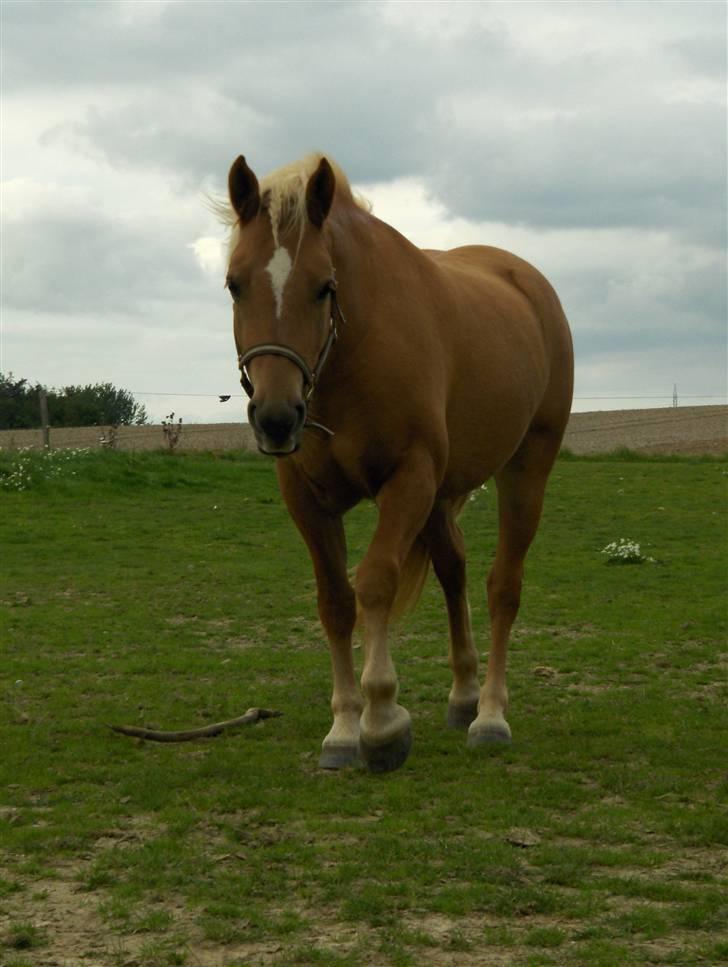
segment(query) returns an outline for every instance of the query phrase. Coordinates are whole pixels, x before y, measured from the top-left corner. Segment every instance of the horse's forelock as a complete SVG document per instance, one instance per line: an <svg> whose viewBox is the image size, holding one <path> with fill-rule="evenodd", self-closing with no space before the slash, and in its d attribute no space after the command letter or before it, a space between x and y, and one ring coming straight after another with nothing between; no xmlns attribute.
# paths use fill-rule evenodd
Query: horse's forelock
<svg viewBox="0 0 728 967"><path fill-rule="evenodd" d="M317 169L321 160L325 155L320 152L314 152L295 162L277 169L264 177L260 183L261 196L270 218L275 242L277 246L279 238L291 232L300 233L307 220L306 190L310 177ZM369 208L368 203L354 196L348 179L336 162L326 157L334 172L338 193L353 200L357 204Z"/></svg>
<svg viewBox="0 0 728 967"><path fill-rule="evenodd" d="M280 238L292 232L301 233L307 219L306 198L306 188L310 177L318 166L322 158L326 157L334 171L338 194L349 197L357 206L369 211L372 207L367 200L353 192L347 177L337 163L320 152L314 152L297 161L279 168L263 177L259 182L262 206L270 218L274 244L278 247ZM240 236L237 216L229 202L225 202L218 199L208 199L209 207L220 221L231 228L228 251L228 262Z"/></svg>

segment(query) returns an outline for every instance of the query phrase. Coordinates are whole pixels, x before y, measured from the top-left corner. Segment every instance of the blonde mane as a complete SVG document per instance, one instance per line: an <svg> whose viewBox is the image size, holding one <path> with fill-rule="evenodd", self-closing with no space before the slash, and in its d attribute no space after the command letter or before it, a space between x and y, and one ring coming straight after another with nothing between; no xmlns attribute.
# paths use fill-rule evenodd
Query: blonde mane
<svg viewBox="0 0 728 967"><path fill-rule="evenodd" d="M299 234L299 242L307 220L306 201L306 189L308 181L322 158L326 157L335 174L337 194L348 198L365 211L371 211L371 205L363 196L353 191L346 175L337 163L329 156L321 152L313 152L296 161L277 169L260 179L259 186L262 203L270 218L275 247L279 246L279 239L297 230ZM237 243L239 231L238 217L228 199L210 198L207 203L217 218L231 229L228 251L229 257Z"/></svg>

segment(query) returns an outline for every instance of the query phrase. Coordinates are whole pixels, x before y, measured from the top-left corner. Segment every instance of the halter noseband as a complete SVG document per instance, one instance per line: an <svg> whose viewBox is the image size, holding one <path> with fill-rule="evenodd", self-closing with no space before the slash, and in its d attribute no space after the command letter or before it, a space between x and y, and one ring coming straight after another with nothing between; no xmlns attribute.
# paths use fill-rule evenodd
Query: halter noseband
<svg viewBox="0 0 728 967"><path fill-rule="evenodd" d="M241 374L241 385L250 399L254 393L254 387L246 369L250 361L256 357L264 355L275 355L283 357L294 363L302 373L304 384L304 402L308 404L316 387L319 377L331 350L338 337L338 322L345 323L345 318L338 304L336 296L337 282L334 274L328 285L331 302L331 313L328 335L312 370L300 354L284 344L268 343L257 344L238 356L238 361ZM333 435L332 431L320 424L307 420L305 425L323 430L329 435Z"/></svg>

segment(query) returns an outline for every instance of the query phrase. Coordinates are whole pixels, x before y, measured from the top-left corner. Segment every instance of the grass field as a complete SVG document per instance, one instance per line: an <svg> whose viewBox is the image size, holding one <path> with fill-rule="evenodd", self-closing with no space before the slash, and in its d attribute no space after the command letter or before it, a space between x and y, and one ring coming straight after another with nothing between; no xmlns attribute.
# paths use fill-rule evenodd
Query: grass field
<svg viewBox="0 0 728 967"><path fill-rule="evenodd" d="M727 657L725 604L727 464L711 460L561 459L555 468L541 530L528 561L524 599L510 657L512 747L490 754L466 749L464 736L444 728L449 679L444 608L435 582L429 583L418 610L401 627L395 647L402 702L412 713L415 743L403 770L378 778L356 770L325 774L316 768L319 745L329 726L330 661L317 623L311 565L278 496L272 464L251 456L132 454L0 455L1 626L0 961L8 965L507 964L715 964L728 961ZM104 727L109 721L177 728L239 715L252 705L280 709L284 716L205 742L165 747L119 737ZM474 624L485 649L484 579L495 538L495 490L492 484L467 505L462 521L468 543ZM356 561L374 524L373 508L363 505L349 517L350 556ZM646 562L614 566L600 551L620 537L639 541Z"/></svg>

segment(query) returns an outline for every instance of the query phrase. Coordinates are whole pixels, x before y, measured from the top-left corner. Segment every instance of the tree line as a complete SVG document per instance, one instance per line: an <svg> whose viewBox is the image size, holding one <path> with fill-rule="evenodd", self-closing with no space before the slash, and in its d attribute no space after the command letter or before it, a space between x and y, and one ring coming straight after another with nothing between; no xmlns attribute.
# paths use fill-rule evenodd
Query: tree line
<svg viewBox="0 0 728 967"><path fill-rule="evenodd" d="M32 429L41 427L40 396L46 394L49 426L58 427L85 426L142 425L148 423L148 417L144 406L136 402L129 391L117 388L108 382L82 386L68 386L58 389L44 387L41 383L32 384L26 379L16 379L13 375L0 373L0 429Z"/></svg>

